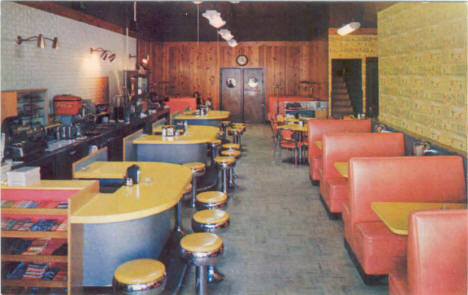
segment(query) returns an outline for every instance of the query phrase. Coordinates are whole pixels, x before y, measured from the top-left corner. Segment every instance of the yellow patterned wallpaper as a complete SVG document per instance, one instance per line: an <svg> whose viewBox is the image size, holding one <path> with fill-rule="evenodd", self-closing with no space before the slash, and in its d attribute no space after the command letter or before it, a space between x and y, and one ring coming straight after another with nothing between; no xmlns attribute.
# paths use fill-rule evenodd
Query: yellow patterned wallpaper
<svg viewBox="0 0 468 295"><path fill-rule="evenodd" d="M366 108L366 104L365 100L366 96L366 57L377 57L377 49L378 43L376 34L358 34L359 30L356 33L344 36L337 35L335 29L330 29L329 34L329 104L331 107L332 77L332 59L361 59L362 69L362 92L363 96L362 113L365 113ZM328 109L331 113L331 108Z"/></svg>
<svg viewBox="0 0 468 295"><path fill-rule="evenodd" d="M467 3L397 3L378 13L379 92L379 120L395 128L454 149L466 155L467 148Z"/></svg>

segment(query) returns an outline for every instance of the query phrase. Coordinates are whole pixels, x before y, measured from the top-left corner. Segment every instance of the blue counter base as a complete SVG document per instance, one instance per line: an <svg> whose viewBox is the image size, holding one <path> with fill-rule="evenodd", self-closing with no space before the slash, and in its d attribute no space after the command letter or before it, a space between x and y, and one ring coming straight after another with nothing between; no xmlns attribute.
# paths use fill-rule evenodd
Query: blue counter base
<svg viewBox="0 0 468 295"><path fill-rule="evenodd" d="M113 271L121 264L130 260L141 258L153 258L157 259L162 252L164 246L169 238L171 230L170 218L171 210L167 210L158 214L143 218L129 221L121 222L97 224L88 224L84 225L83 241L83 285L88 286L112 286Z"/></svg>

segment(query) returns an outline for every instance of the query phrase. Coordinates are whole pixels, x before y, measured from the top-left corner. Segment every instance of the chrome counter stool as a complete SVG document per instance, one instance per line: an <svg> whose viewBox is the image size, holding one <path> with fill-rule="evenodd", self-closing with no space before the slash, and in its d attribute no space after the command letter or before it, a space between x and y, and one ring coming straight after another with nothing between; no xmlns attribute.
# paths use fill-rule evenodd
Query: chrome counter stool
<svg viewBox="0 0 468 295"><path fill-rule="evenodd" d="M222 188L223 192L227 194L228 184L228 169L230 169L235 165L236 159L233 157L219 156L215 158L215 163L221 168L222 172Z"/></svg>
<svg viewBox="0 0 468 295"><path fill-rule="evenodd" d="M219 233L223 232L228 228L230 220L229 215L226 211L217 209L206 209L197 212L193 215L192 220L192 230L195 232L202 232ZM212 283L221 281L224 279L224 275L217 271L214 266L208 266L208 283Z"/></svg>
<svg viewBox="0 0 468 295"><path fill-rule="evenodd" d="M205 174L205 170L206 166L204 163L200 162L190 162L182 165L184 166L191 169L192 173L192 196L191 205L193 209L195 207L195 203L197 188L197 178Z"/></svg>
<svg viewBox="0 0 468 295"><path fill-rule="evenodd" d="M222 192L216 191L207 191L205 192L199 193L196 198L196 207L198 210L207 209L219 209L223 208L227 206L228 198L227 194Z"/></svg>
<svg viewBox="0 0 468 295"><path fill-rule="evenodd" d="M224 149L231 150L239 150L240 152L240 144L232 143L226 143L222 145L223 150Z"/></svg>
<svg viewBox="0 0 468 295"><path fill-rule="evenodd" d="M210 143L211 151L211 161L210 165L213 166L214 166L215 162L214 160L215 158L218 154L218 147L222 144L222 140L220 139L216 139Z"/></svg>
<svg viewBox="0 0 468 295"><path fill-rule="evenodd" d="M183 258L196 267L196 289L197 295L203 295L207 294L208 272L208 266L214 266L218 258L223 252L223 241L217 234L202 232L200 233L195 233L189 234L183 237L180 242L180 252Z"/></svg>
<svg viewBox="0 0 468 295"><path fill-rule="evenodd" d="M153 259L137 259L123 263L114 271L113 284L114 294L156 295L163 293L166 283L166 269L164 264L157 260Z"/></svg>

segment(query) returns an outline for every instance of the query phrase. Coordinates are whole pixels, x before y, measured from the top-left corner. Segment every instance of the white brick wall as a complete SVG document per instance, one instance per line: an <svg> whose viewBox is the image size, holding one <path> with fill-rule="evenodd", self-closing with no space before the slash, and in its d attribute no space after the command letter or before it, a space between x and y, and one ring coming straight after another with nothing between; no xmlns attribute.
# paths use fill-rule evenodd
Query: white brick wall
<svg viewBox="0 0 468 295"><path fill-rule="evenodd" d="M79 96L85 99L93 99L95 87L94 78L101 77L109 77L109 97L111 98L118 93L117 75L121 77L121 71L127 69L134 69L135 59L129 60L128 54L136 54L136 39L129 37L127 43L126 36L80 22L16 3L1 1L1 90L31 89L44 88L48 89L49 101L57 94L71 94ZM51 49L51 41L46 40L46 48L42 49L37 47L35 42L25 42L18 46L15 42L17 35L26 38L40 33L49 38L58 37L60 45L60 50ZM98 54L90 54L90 47L101 47L116 53L116 58L112 63L99 59ZM128 52L125 46L128 42Z"/></svg>

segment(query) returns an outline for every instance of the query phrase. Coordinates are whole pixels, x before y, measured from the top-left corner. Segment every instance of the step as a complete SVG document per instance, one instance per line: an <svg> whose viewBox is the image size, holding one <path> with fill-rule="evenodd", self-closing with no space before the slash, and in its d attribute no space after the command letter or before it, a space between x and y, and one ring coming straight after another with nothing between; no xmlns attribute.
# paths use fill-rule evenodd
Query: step
<svg viewBox="0 0 468 295"><path fill-rule="evenodd" d="M332 91L332 100L348 100L350 99L349 94L345 93L333 93Z"/></svg>
<svg viewBox="0 0 468 295"><path fill-rule="evenodd" d="M332 108L332 112L335 113L335 112L344 113L348 112L349 113L353 113L353 109L352 106L335 106L333 107Z"/></svg>
<svg viewBox="0 0 468 295"><path fill-rule="evenodd" d="M334 100L336 101L332 101L332 103L333 107L338 106L352 106L352 104L350 100Z"/></svg>
<svg viewBox="0 0 468 295"><path fill-rule="evenodd" d="M333 83L332 86L333 89L340 89L347 88L347 87L346 83Z"/></svg>

